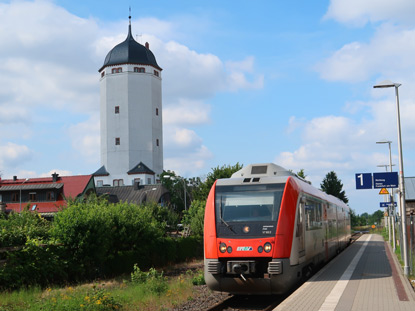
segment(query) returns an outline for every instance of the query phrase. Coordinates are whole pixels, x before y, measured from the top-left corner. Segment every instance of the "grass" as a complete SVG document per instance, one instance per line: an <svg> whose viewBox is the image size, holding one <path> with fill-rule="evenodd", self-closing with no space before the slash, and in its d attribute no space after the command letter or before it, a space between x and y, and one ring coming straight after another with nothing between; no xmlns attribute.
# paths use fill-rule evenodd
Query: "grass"
<svg viewBox="0 0 415 311"><path fill-rule="evenodd" d="M44 290L38 288L34 288L11 292L6 292L0 293L0 311L41 311L49 310L53 311L104 310L124 310L128 311L137 310L151 311L156 310L166 310L172 308L181 304L192 298L194 291L194 284L200 284L201 274L201 270L195 273L189 272L169 279L165 278L161 281L166 283L165 290L161 291L152 291L149 283L135 283L128 280L113 280L92 284L85 284L73 287L57 288L48 288Z"/></svg>

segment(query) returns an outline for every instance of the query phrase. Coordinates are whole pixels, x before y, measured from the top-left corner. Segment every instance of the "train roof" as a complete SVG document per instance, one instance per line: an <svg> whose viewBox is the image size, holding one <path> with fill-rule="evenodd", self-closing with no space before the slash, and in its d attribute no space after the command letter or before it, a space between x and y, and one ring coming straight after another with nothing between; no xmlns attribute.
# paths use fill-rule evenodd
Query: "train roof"
<svg viewBox="0 0 415 311"><path fill-rule="evenodd" d="M273 183L286 183L290 176L292 179L304 193L308 194L337 205L344 207L349 208L343 201L336 197L328 194L317 188L311 185L311 183L298 176L291 171L273 163L263 163L259 164L251 164L234 173L229 179L219 179L216 184L220 186L223 185L247 184L258 183L262 184Z"/></svg>

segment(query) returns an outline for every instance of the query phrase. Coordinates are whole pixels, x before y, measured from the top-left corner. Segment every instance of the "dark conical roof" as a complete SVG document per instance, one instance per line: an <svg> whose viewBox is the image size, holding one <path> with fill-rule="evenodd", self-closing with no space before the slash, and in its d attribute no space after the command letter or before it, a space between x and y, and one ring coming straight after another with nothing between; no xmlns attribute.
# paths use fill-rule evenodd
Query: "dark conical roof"
<svg viewBox="0 0 415 311"><path fill-rule="evenodd" d="M154 175L155 173L142 162L141 162L136 165L130 170L126 173L129 174L150 174Z"/></svg>
<svg viewBox="0 0 415 311"><path fill-rule="evenodd" d="M104 165L100 167L97 171L92 174L94 176L108 176L109 174Z"/></svg>
<svg viewBox="0 0 415 311"><path fill-rule="evenodd" d="M131 24L130 24L126 40L119 44L114 47L107 55L104 62L103 66L99 70L99 72L107 66L113 65L128 64L133 64L150 65L162 71L162 68L158 65L154 55L150 50L136 41L134 39L131 33Z"/></svg>

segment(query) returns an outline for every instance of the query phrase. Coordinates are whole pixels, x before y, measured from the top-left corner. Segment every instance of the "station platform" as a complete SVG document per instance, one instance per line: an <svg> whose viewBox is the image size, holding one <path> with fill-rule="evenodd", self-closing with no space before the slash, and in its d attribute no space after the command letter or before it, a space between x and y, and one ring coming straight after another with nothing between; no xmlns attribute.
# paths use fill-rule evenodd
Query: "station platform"
<svg viewBox="0 0 415 311"><path fill-rule="evenodd" d="M415 311L415 293L406 277L404 277L402 269L388 244L384 242L382 236L375 234L365 234L336 257L280 304L274 311L288 310L293 311L343 311L354 310L359 311L374 310Z"/></svg>

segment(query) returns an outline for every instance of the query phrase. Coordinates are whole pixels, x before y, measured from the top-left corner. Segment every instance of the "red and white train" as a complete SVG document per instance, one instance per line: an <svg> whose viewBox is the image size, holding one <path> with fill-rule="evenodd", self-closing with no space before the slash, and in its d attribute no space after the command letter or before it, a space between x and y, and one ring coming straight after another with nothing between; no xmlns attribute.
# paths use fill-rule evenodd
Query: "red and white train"
<svg viewBox="0 0 415 311"><path fill-rule="evenodd" d="M305 181L289 171L277 165L270 163L250 165L233 174L231 178L217 180L210 191L206 205L204 227L204 274L206 283L210 289L235 294L282 294L291 288L314 268L334 257L349 244L351 236L350 209L344 202L315 188Z"/></svg>

